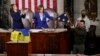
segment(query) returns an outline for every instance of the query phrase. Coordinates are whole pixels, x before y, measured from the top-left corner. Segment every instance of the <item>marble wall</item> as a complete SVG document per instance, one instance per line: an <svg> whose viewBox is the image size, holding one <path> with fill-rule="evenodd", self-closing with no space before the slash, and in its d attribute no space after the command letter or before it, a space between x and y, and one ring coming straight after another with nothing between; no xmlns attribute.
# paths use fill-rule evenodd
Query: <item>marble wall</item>
<svg viewBox="0 0 100 56"><path fill-rule="evenodd" d="M80 15L81 10L84 9L84 1L86 0L74 0L74 20L76 20Z"/></svg>
<svg viewBox="0 0 100 56"><path fill-rule="evenodd" d="M57 10L58 14L62 14L64 11L64 0L57 0Z"/></svg>

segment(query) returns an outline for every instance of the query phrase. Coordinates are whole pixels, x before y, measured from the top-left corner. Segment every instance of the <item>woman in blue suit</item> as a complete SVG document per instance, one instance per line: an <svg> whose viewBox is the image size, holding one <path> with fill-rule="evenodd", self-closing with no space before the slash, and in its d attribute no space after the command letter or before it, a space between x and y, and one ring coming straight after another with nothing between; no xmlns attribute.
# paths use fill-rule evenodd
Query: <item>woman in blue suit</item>
<svg viewBox="0 0 100 56"><path fill-rule="evenodd" d="M35 28L37 29L48 28L47 21L52 20L52 16L51 18L48 13L44 11L44 9L42 5L39 5L38 10L35 14L34 18Z"/></svg>
<svg viewBox="0 0 100 56"><path fill-rule="evenodd" d="M14 4L11 4L10 14L11 14L12 19L13 23L12 21L13 25L13 29L23 29L24 28L21 18L24 17L25 17L25 15L21 15L21 11L16 8L18 7Z"/></svg>

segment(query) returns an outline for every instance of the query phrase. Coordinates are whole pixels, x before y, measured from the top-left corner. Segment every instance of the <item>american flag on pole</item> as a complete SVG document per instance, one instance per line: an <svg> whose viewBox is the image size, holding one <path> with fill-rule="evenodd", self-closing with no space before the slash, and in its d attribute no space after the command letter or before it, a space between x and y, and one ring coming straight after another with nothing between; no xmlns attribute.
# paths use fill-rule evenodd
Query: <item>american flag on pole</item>
<svg viewBox="0 0 100 56"><path fill-rule="evenodd" d="M57 0L10 0L11 4L16 4L19 10L26 8L28 8L32 10L34 13L37 9L38 5L43 5L45 9L47 8L51 8L55 10L56 12L57 10Z"/></svg>

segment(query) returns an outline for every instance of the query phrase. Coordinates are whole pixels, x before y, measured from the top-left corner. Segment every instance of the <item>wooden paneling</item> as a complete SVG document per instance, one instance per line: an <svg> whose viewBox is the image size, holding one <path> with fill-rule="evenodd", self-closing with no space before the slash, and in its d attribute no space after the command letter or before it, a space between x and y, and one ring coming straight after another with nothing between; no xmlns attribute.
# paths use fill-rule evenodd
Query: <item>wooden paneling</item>
<svg viewBox="0 0 100 56"><path fill-rule="evenodd" d="M7 56L31 56L32 52L30 51L32 50L31 47L31 43L23 43L25 42L21 43L16 43L10 42L12 43L6 43L7 45Z"/></svg>
<svg viewBox="0 0 100 56"><path fill-rule="evenodd" d="M3 43L4 41L3 48L4 52L6 49L6 42L9 41L10 41L10 34L11 36L10 32L0 32L0 40L1 38Z"/></svg>
<svg viewBox="0 0 100 56"><path fill-rule="evenodd" d="M39 32L41 33L30 33L31 36L32 46L33 53L47 53L58 54L62 53L60 54L65 54L70 53L70 52L69 48L70 50L69 45L69 41L68 32L64 32L54 33L43 33Z"/></svg>
<svg viewBox="0 0 100 56"><path fill-rule="evenodd" d="M46 53L50 54L48 53L53 54L65 54L70 53L70 49L69 45L70 47L69 42L69 36L67 35L69 35L67 31L63 32L59 32L53 33L55 32L47 33L43 32L35 33L30 33L31 37L31 41L32 45L31 48L32 46L32 53L36 53L34 54L39 53L37 54L42 53ZM11 33L7 32L3 33L0 32L0 39L1 37L4 41L4 46L3 46L5 51L8 51L6 50L7 46L6 48L6 42L10 41L10 37ZM13 47L16 48L18 47Z"/></svg>

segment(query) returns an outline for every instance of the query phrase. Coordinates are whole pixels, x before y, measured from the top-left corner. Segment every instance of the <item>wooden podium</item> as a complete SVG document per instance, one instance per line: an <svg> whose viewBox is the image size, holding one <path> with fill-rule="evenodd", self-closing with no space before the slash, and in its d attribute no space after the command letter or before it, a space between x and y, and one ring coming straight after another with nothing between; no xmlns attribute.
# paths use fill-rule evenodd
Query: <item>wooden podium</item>
<svg viewBox="0 0 100 56"><path fill-rule="evenodd" d="M54 31L41 32L42 31L41 30L36 30L38 29L34 30L36 29L32 29L30 33L32 44L32 53L35 54L43 54L41 53L48 54L69 54L70 52L69 48L70 49L69 45L70 47L69 42L69 38L68 34L69 36L67 29L54 29ZM41 31L40 32L39 32L37 31ZM52 30L51 28L50 30Z"/></svg>
<svg viewBox="0 0 100 56"><path fill-rule="evenodd" d="M29 42L16 42L18 43L12 42L11 41L6 43L7 47L6 48L7 52L7 56L31 56L32 52L30 51L32 50L31 47L31 43Z"/></svg>

